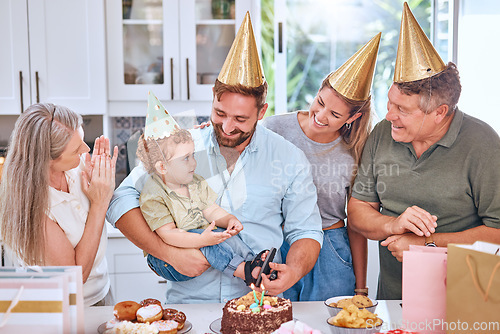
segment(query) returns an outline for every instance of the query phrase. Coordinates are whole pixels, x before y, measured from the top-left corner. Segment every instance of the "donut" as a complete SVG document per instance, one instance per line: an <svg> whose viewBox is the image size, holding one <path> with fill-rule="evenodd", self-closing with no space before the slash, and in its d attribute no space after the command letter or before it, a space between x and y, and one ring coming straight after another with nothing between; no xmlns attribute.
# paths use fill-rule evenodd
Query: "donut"
<svg viewBox="0 0 500 334"><path fill-rule="evenodd" d="M139 308L141 308L141 305L133 301L123 301L118 303L114 306L113 315L119 320L126 320L131 321L136 319L136 313Z"/></svg>
<svg viewBox="0 0 500 334"><path fill-rule="evenodd" d="M158 320L161 320L163 316L163 310L161 306L156 304L149 304L151 305L144 306L139 308L136 313L138 322L144 323L147 322L151 323Z"/></svg>
<svg viewBox="0 0 500 334"><path fill-rule="evenodd" d="M178 324L178 330L181 330L184 326L186 319L186 315L182 312L175 309L167 308L169 309L164 309L163 314L163 320L173 320L177 322Z"/></svg>
<svg viewBox="0 0 500 334"><path fill-rule="evenodd" d="M161 306L162 305L160 301L156 299L152 298L149 298L142 300L140 303L141 306L146 306L152 304L156 304Z"/></svg>
<svg viewBox="0 0 500 334"><path fill-rule="evenodd" d="M152 323L151 325L155 326L159 331L159 334L173 334L177 333L178 329L178 324L176 321L172 320L160 320Z"/></svg>

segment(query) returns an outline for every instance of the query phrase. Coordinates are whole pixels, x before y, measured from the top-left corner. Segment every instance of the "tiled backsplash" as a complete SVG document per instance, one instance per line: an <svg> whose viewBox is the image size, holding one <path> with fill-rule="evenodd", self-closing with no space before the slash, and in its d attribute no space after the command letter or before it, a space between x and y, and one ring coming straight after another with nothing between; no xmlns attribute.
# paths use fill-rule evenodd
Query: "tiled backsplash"
<svg viewBox="0 0 500 334"><path fill-rule="evenodd" d="M113 117L111 124L112 127L111 132L111 141L112 145L117 145L119 149L119 153L117 161L116 172L116 186L118 186L127 175L127 155L126 144L131 135L145 127L145 117ZM208 116L174 116L173 116L181 128L190 129L195 125L209 120Z"/></svg>

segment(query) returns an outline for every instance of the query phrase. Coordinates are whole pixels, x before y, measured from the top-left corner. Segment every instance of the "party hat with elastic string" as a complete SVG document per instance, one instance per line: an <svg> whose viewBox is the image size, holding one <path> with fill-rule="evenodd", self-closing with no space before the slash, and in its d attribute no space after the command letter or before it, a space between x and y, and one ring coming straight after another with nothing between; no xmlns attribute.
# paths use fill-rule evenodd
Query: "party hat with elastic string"
<svg viewBox="0 0 500 334"><path fill-rule="evenodd" d="M396 59L394 78L393 81L399 83L415 81L431 77L441 72L445 69L445 64L419 25L412 13L407 3L405 1L402 17L398 47Z"/></svg>
<svg viewBox="0 0 500 334"><path fill-rule="evenodd" d="M240 84L246 87L260 87L265 81L261 65L250 18L250 14L247 12L243 21L239 29L221 70L218 76L218 80L223 83L232 86Z"/></svg>
<svg viewBox="0 0 500 334"><path fill-rule="evenodd" d="M335 71L328 76L329 84L340 94L349 99L357 101L363 101L368 99L370 95L370 90L373 78L381 36L380 32L367 43L352 56L341 66Z"/></svg>
<svg viewBox="0 0 500 334"><path fill-rule="evenodd" d="M172 133L180 128L176 121L174 119L168 112L157 98L152 92L148 92L148 104L144 136L147 139L157 139L162 138L169 137Z"/></svg>

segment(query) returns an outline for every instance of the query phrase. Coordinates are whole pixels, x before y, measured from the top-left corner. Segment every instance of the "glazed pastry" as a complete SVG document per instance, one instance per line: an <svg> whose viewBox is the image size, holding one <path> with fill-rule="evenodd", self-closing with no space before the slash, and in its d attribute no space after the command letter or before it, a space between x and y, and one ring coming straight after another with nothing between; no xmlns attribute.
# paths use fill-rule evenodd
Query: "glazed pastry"
<svg viewBox="0 0 500 334"><path fill-rule="evenodd" d="M139 308L136 313L138 322L144 323L148 322L151 323L158 320L161 320L163 316L163 310L161 306L156 304L149 304L151 305L144 306Z"/></svg>
<svg viewBox="0 0 500 334"><path fill-rule="evenodd" d="M173 334L177 333L178 329L177 330L178 324L176 321L172 320L160 320L152 323L152 325L159 329L159 334Z"/></svg>
<svg viewBox="0 0 500 334"><path fill-rule="evenodd" d="M133 301L124 301L117 303L114 307L113 315L119 320L126 320L131 321L136 319L136 313L139 308L141 308L141 305Z"/></svg>
<svg viewBox="0 0 500 334"><path fill-rule="evenodd" d="M175 309L168 308L163 311L163 320L173 320L177 322L178 324L178 330L181 330L184 326L186 319L186 317L184 313Z"/></svg>
<svg viewBox="0 0 500 334"><path fill-rule="evenodd" d="M160 301L156 299L152 298L149 298L142 300L140 303L141 306L146 306L152 304L156 304L161 306L162 305Z"/></svg>

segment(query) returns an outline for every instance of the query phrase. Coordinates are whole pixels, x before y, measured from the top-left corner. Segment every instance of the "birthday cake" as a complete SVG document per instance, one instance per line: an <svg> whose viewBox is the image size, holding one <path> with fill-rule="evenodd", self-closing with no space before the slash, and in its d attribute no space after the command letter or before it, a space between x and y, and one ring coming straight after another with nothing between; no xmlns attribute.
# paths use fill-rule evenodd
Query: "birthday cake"
<svg viewBox="0 0 500 334"><path fill-rule="evenodd" d="M221 322L221 332L224 334L257 334L270 333L278 329L280 325L293 319L292 312L292 303L287 299L277 297L265 296L262 298L260 293L255 294L251 292L240 298L231 300L226 303L223 309L223 314Z"/></svg>

